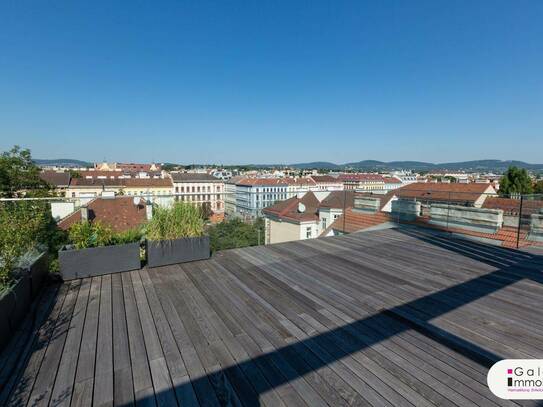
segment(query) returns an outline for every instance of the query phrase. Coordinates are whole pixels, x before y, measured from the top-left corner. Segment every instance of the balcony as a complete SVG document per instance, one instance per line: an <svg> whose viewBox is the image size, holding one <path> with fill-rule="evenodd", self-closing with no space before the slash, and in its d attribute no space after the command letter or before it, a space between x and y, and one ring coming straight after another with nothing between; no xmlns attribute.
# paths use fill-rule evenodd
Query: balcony
<svg viewBox="0 0 543 407"><path fill-rule="evenodd" d="M48 287L31 317L0 358L0 405L225 405L358 405L391 406L469 405L502 406L517 404L492 396L486 384L486 372L495 361L505 358L543 358L543 313L539 312L543 295L543 256L533 248L515 250L441 236L422 228L406 227L218 252L210 260L101 276Z"/></svg>

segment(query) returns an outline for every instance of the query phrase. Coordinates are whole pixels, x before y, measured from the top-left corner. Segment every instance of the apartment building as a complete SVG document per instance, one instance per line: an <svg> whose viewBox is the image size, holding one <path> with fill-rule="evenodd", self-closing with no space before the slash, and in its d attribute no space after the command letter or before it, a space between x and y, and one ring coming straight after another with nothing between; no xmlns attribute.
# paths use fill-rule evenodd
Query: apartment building
<svg viewBox="0 0 543 407"><path fill-rule="evenodd" d="M362 173L358 174L340 174L338 178L343 184L345 189L355 190L362 191L381 191L385 189L385 184L384 177L379 174Z"/></svg>
<svg viewBox="0 0 543 407"><path fill-rule="evenodd" d="M313 175L309 177L315 182L316 186L316 190L323 191L335 191L344 189L344 185L342 181L335 177L328 175Z"/></svg>
<svg viewBox="0 0 543 407"><path fill-rule="evenodd" d="M206 173L170 173L173 183L174 192L176 196L176 200L195 203L200 206L206 203L209 204L210 209L215 213L223 213L225 209L224 195L225 189L223 180Z"/></svg>
<svg viewBox="0 0 543 407"><path fill-rule="evenodd" d="M100 163L94 163L94 170L105 171L124 171L136 173L139 172L161 172L161 165L153 163L149 164L135 163L117 163L115 162L111 163L105 162Z"/></svg>
<svg viewBox="0 0 543 407"><path fill-rule="evenodd" d="M404 185L400 179L396 177L384 177L383 179L384 183L384 187L383 190L385 193L402 187Z"/></svg>
<svg viewBox="0 0 543 407"><path fill-rule="evenodd" d="M267 244L309 239L318 237L324 230L343 214L344 210L353 206L354 191L347 191L317 192L309 191L284 200L262 210L265 217L266 233L265 240Z"/></svg>
<svg viewBox="0 0 543 407"><path fill-rule="evenodd" d="M234 177L225 184L227 193L227 196L225 204L228 216L237 216L245 218L255 218L262 215L262 209L275 203L275 202L287 199L289 184L285 178L252 178Z"/></svg>
<svg viewBox="0 0 543 407"><path fill-rule="evenodd" d="M87 178L72 178L69 186L65 192L65 197L76 198L83 204L99 196L114 195L143 196L152 201L162 205L169 205L173 200L173 181L169 178L151 178L147 179L143 178L109 178L105 179Z"/></svg>
<svg viewBox="0 0 543 407"><path fill-rule="evenodd" d="M316 182L312 178L308 177L298 177L294 178L283 178L283 180L287 185L287 198L290 198L296 195L296 194L311 191L316 191L318 188Z"/></svg>

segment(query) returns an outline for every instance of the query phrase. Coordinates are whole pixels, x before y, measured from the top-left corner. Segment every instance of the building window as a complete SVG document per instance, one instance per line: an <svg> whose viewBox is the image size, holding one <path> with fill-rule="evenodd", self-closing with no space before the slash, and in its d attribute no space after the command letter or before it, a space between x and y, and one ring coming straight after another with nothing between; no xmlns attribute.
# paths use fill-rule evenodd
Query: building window
<svg viewBox="0 0 543 407"><path fill-rule="evenodd" d="M322 229L325 230L326 228L326 218L323 218L322 221Z"/></svg>
<svg viewBox="0 0 543 407"><path fill-rule="evenodd" d="M312 228L310 227L306 227L306 238L309 238L307 239L311 238L312 234Z"/></svg>
<svg viewBox="0 0 543 407"><path fill-rule="evenodd" d="M181 192L184 193L184 186L181 187Z"/></svg>

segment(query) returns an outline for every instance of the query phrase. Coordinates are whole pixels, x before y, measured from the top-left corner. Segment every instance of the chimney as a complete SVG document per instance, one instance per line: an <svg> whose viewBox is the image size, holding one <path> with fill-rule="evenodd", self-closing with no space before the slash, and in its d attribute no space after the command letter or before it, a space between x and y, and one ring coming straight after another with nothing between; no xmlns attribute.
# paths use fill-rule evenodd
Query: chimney
<svg viewBox="0 0 543 407"><path fill-rule="evenodd" d="M146 212L146 216L147 220L151 220L153 212L153 208L152 203L150 200L146 200L146 206L145 204Z"/></svg>
<svg viewBox="0 0 543 407"><path fill-rule="evenodd" d="M87 205L82 205L80 209L82 222L83 221L88 221L88 209Z"/></svg>

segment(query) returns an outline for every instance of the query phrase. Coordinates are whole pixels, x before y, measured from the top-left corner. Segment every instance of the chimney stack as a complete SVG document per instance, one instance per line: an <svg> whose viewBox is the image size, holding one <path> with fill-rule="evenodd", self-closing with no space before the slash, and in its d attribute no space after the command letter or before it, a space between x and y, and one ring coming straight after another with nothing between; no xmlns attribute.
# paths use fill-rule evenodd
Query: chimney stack
<svg viewBox="0 0 543 407"><path fill-rule="evenodd" d="M82 222L83 221L88 221L88 209L87 205L82 205L80 209Z"/></svg>
<svg viewBox="0 0 543 407"><path fill-rule="evenodd" d="M146 200L146 206L145 204L146 212L146 216L147 220L151 220L153 212L153 206L151 201L150 200Z"/></svg>

